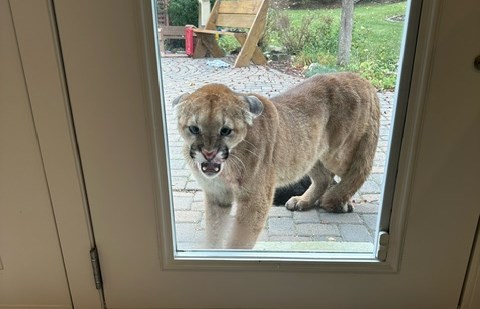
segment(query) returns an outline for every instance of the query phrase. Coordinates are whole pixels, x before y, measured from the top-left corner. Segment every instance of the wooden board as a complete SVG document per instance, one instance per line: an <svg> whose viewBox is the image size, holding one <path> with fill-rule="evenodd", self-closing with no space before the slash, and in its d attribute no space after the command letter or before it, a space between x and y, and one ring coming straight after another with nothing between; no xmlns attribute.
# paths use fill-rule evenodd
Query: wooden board
<svg viewBox="0 0 480 309"><path fill-rule="evenodd" d="M251 59L255 64L259 65L263 65L267 63L267 60L258 46L255 46L255 48L252 57L251 55ZM248 58L247 60L242 59L241 55L239 55L236 60L234 66L234 67L247 66L249 62ZM239 43L243 46L246 40L247 36L246 34L236 34L235 36Z"/></svg>
<svg viewBox="0 0 480 309"><path fill-rule="evenodd" d="M221 31L217 30L199 29L194 29L194 33L206 33L211 34L228 35L233 35L242 34L242 33L246 35L246 33L244 32L235 32Z"/></svg>
<svg viewBox="0 0 480 309"><path fill-rule="evenodd" d="M257 13L262 2L261 0L233 0L229 1L227 0L222 0L219 6L218 13L221 14L229 14L233 13L240 14L251 14L255 15Z"/></svg>
<svg viewBox="0 0 480 309"><path fill-rule="evenodd" d="M216 25L219 26L225 27L240 28L251 28L256 16L257 15L243 14L219 14L217 17Z"/></svg>
<svg viewBox="0 0 480 309"><path fill-rule="evenodd" d="M159 34L167 37L170 36L185 36L185 27L183 26L166 26L159 28Z"/></svg>

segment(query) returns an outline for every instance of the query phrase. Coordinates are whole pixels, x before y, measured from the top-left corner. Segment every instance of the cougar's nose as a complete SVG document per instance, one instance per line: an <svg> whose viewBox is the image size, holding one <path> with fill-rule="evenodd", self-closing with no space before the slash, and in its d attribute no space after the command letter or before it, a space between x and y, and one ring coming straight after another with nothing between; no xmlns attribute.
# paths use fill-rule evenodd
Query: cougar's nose
<svg viewBox="0 0 480 309"><path fill-rule="evenodd" d="M208 151L204 149L203 151L202 149L202 153L205 158L205 159L210 160L212 160L216 156L218 152L217 150L209 151Z"/></svg>

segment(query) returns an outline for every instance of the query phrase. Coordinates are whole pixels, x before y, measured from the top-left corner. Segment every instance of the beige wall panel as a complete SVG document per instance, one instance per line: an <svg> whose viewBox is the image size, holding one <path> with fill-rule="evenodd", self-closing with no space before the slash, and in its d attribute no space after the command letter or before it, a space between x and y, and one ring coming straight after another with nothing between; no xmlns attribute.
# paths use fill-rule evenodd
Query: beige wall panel
<svg viewBox="0 0 480 309"><path fill-rule="evenodd" d="M0 272L0 307L4 308L15 305L57 306L67 308L72 307L54 218L33 122L13 25L8 1L2 0L0 4L0 36L1 40L0 59L0 204L0 252L3 268Z"/></svg>

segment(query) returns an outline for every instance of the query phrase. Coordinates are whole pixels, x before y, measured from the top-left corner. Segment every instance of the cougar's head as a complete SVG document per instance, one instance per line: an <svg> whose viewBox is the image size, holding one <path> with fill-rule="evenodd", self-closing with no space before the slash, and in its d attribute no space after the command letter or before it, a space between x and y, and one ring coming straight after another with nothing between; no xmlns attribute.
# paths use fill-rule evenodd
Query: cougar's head
<svg viewBox="0 0 480 309"><path fill-rule="evenodd" d="M199 89L191 94L184 94L174 100L173 104L177 111L178 130L190 149L189 154L199 171L208 178L216 177L224 169L224 164L229 158L230 151L245 138L249 126L253 124L253 120L263 112L263 104L257 97L239 94L235 93L225 86L220 84L210 84Z"/></svg>

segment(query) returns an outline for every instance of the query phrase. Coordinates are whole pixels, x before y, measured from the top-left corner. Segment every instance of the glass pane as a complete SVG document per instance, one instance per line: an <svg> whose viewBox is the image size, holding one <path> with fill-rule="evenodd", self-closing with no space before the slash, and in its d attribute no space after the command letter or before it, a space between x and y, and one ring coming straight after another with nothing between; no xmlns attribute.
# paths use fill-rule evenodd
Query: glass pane
<svg viewBox="0 0 480 309"><path fill-rule="evenodd" d="M202 27L197 0L179 8L175 0L170 0L170 10L159 0L157 5L163 84L167 125L176 249L177 253L211 249L252 249L259 252L358 253L374 254L382 207L389 207L391 193L383 199L383 188L393 188L394 177L387 177L389 183L385 185L387 158L391 144L397 148L390 155L389 169L395 170L401 135L392 141L392 127L401 133L403 126L402 117L393 117L396 109L404 111L407 99L397 102L396 84L398 77L402 40L408 3L404 1L359 2L354 5L351 41L350 56L341 60L340 34L349 32L341 29L342 13L349 10L339 1L303 1L301 6L292 8L289 1L272 1L269 6L265 32L253 57L254 61L243 67L235 67L241 57L241 43L246 39L237 33L250 30L231 19L223 28L221 17L209 35L193 31L188 25ZM258 94L272 100L284 119L295 116L282 109L281 104L292 104L278 97L311 77L321 75L318 88L308 88L306 92L316 93L314 98L305 98L303 91L293 92L289 101L304 105L297 110L305 110L314 104L322 105L310 113L303 113L294 124L278 123L279 136L289 137L282 142L290 144L272 156L279 162L283 156L294 160L277 169L275 185L285 176L292 185L276 189L274 200L270 203L266 182L259 177L255 187L243 188L240 179L231 179L231 175L253 175L244 171L250 168L269 170L267 165L254 163L265 159L264 149L274 142L272 124L261 130L253 129L264 123L258 120L269 115L265 106L271 106L251 94ZM231 102L233 93L247 113L241 115L243 123L236 123L228 112L221 108L211 111L208 102L218 100L218 94L224 91L217 87L206 91L203 86L217 82L228 87ZM355 191L343 194L348 200L327 209L322 202L322 195L343 182L357 183L342 189ZM306 204L292 202L291 196L302 196L311 183L307 174L325 183ZM375 100L369 96L363 81L340 74L344 71L355 72L375 87L379 102L379 120L375 121ZM312 159L297 143L303 138L312 141L301 147L319 147ZM369 141L361 148L359 138L350 144L349 139L357 135L355 130L364 130ZM348 174L355 160L368 177ZM243 1L259 8L257 14L261 14L261 1ZM216 198L212 193L208 204L205 190L217 193ZM347 132L335 142L349 146L334 145L335 137ZM359 104L352 117L351 104ZM224 187L232 182L237 183L234 189ZM224 57L213 58L219 49ZM374 149L372 156L366 155L368 148ZM316 112L319 125L311 119ZM364 125L378 123L378 129ZM388 215L381 225L388 227ZM269 60L262 65L262 54ZM359 147L365 152L354 155ZM260 221L261 231L254 231ZM307 122L310 127L301 132ZM231 9L236 13L242 6ZM256 202L252 203L252 196L257 196ZM307 210L297 209L312 206Z"/></svg>

